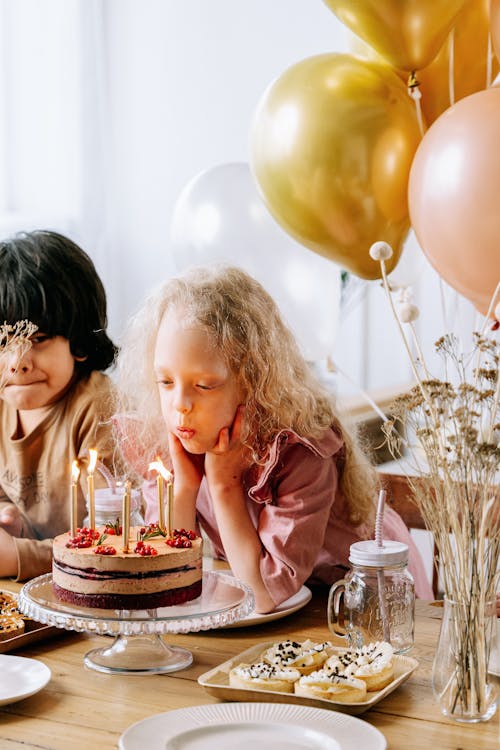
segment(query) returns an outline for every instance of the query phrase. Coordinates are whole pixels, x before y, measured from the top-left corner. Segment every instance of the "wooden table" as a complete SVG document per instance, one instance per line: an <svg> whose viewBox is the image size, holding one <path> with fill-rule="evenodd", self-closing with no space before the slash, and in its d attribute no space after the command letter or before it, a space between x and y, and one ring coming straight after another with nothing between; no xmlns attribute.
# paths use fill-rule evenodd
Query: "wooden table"
<svg viewBox="0 0 500 750"><path fill-rule="evenodd" d="M310 638L321 642L329 638L326 622L326 591L315 591L309 604L301 610L283 619L250 627L165 636L168 643L185 647L193 653L194 661L190 668L170 675L111 675L87 669L83 666L83 657L91 648L102 647L110 638L63 631L51 639L28 645L14 653L40 660L50 667L53 676L47 687L32 697L0 708L0 749L86 750L117 747L118 739L128 726L149 716L173 709L219 702L196 683L198 676L258 642L276 641L291 637L297 640ZM416 644L410 654L419 660L420 666L410 679L392 694L360 717L379 728L386 736L390 750L493 750L500 747L500 731L498 714L485 724L459 725L442 716L432 695L430 674L442 609L424 602L417 602ZM0 589L19 590L19 585L0 579ZM500 680L493 677L500 692Z"/></svg>

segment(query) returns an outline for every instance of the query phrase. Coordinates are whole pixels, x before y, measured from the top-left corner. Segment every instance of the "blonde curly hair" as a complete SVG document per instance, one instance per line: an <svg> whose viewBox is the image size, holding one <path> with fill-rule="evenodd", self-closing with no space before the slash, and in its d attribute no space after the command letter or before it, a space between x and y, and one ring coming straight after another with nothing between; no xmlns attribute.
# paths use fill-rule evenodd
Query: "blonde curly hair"
<svg viewBox="0 0 500 750"><path fill-rule="evenodd" d="M219 265L192 269L180 276L167 281L148 297L140 310L129 322L116 365L122 412L140 415L139 431L134 438L146 460L151 460L160 453L159 446L165 446L165 427L161 415L158 387L155 380L153 361L157 332L166 310L182 308L183 321L205 327L214 338L217 349L234 374L246 395L245 418L242 440L251 449L256 463L264 463L269 449L279 431L289 429L304 437L319 438L326 428L333 428L344 440L346 456L341 469L340 486L347 502L351 522L356 525L373 521L374 501L376 490L376 474L354 434L341 421L336 411L332 394L323 387L300 352L294 337L283 321L275 301L256 280L239 268Z"/></svg>

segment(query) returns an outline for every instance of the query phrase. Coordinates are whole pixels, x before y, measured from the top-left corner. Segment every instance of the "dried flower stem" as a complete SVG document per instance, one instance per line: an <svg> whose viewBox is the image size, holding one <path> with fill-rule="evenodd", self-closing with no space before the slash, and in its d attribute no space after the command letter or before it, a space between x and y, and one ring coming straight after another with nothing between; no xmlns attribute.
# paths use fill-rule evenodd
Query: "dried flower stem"
<svg viewBox="0 0 500 750"><path fill-rule="evenodd" d="M395 319L397 324L405 347L408 355L409 360L416 382L420 384L421 383L419 375L414 364L412 354L398 316L396 312L391 292L388 281L385 264L385 260L381 259L380 263L381 267L383 284ZM426 395L423 392L422 395Z"/></svg>
<svg viewBox="0 0 500 750"><path fill-rule="evenodd" d="M10 325L5 321L0 327L0 392L4 389L7 382L11 374L5 364L9 358L16 357L16 366L22 358L31 347L31 338L38 329L38 326L27 320L22 320Z"/></svg>

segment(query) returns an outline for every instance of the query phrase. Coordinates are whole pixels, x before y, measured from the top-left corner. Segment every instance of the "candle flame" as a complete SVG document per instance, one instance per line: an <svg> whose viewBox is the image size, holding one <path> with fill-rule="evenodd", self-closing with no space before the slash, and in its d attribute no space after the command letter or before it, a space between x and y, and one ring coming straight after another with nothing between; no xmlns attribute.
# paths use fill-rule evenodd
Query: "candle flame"
<svg viewBox="0 0 500 750"><path fill-rule="evenodd" d="M78 480L80 473L80 469L79 464L77 460L72 461L72 481L76 483Z"/></svg>
<svg viewBox="0 0 500 750"><path fill-rule="evenodd" d="M149 464L149 470L156 470L163 478L168 483L172 482L173 478L173 474L168 470L164 466L159 456L156 461Z"/></svg>
<svg viewBox="0 0 500 750"><path fill-rule="evenodd" d="M98 454L96 449L89 449L89 460L87 472L88 474L92 475L96 467Z"/></svg>

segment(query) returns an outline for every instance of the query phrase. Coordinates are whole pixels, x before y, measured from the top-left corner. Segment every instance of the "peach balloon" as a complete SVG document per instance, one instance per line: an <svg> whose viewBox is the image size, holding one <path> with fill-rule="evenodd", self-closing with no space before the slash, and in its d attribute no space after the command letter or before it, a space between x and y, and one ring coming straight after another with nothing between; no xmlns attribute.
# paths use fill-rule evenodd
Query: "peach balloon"
<svg viewBox="0 0 500 750"><path fill-rule="evenodd" d="M439 117L426 133L418 148L410 171L409 190L409 206L411 222L420 245L431 263L444 280L473 303L482 314L486 314L491 298L500 279L500 149L498 144L500 129L500 88L494 87L464 98Z"/></svg>

